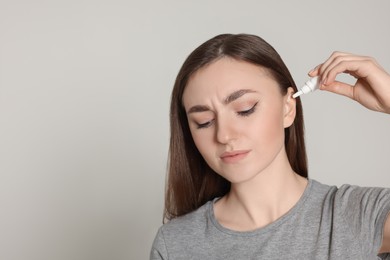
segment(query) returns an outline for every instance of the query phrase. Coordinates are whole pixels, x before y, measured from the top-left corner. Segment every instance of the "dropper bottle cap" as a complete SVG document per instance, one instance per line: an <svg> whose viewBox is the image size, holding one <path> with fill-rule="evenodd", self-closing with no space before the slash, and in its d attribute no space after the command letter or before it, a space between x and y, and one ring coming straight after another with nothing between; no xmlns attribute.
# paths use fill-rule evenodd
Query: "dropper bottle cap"
<svg viewBox="0 0 390 260"><path fill-rule="evenodd" d="M293 98L295 98L303 94L306 94L312 92L316 90L320 87L319 76L314 77L310 78L300 90L294 94L293 93Z"/></svg>

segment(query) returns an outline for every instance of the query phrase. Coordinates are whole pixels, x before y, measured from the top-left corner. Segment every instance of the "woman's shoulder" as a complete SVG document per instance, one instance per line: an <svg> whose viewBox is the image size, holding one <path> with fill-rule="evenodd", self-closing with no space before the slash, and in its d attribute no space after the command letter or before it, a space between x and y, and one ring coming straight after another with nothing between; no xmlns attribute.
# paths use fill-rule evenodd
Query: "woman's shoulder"
<svg viewBox="0 0 390 260"><path fill-rule="evenodd" d="M380 187L362 186L351 184L333 185L324 184L318 181L311 179L310 181L312 184L313 191L328 194L332 194L340 198L347 197L351 195L356 196L371 196L382 195L386 194L390 192L390 188Z"/></svg>
<svg viewBox="0 0 390 260"><path fill-rule="evenodd" d="M207 202L197 209L191 212L181 216L172 219L167 222L160 227L160 230L166 234L168 233L177 234L177 231L183 232L185 233L193 231L197 231L203 227L207 225L208 217L209 219L210 210L212 210L212 206L213 200Z"/></svg>
<svg viewBox="0 0 390 260"><path fill-rule="evenodd" d="M212 210L212 206L213 200L207 202L203 205L194 211L182 216L171 219L160 227L154 240L151 254L168 255L167 251L174 250L181 250L189 245L188 241L199 241L203 238L208 226L210 210Z"/></svg>
<svg viewBox="0 0 390 260"><path fill-rule="evenodd" d="M311 194L319 199L321 199L337 208L341 208L350 210L352 208L359 208L361 207L366 208L369 206L373 208L386 208L390 207L390 188L378 187L369 187L349 184L345 184L338 186L332 186L324 184L314 180L312 180L312 187L313 191Z"/></svg>

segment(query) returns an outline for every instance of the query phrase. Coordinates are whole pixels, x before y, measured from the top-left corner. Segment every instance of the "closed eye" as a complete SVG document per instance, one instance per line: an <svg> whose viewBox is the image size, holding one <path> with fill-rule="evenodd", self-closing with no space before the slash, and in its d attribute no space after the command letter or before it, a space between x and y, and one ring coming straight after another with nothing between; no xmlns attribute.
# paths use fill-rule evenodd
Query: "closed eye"
<svg viewBox="0 0 390 260"><path fill-rule="evenodd" d="M200 123L202 124L197 123L197 129L207 128L207 127L211 126L214 120L209 121L204 123Z"/></svg>
<svg viewBox="0 0 390 260"><path fill-rule="evenodd" d="M237 112L238 115L243 116L248 116L252 114L254 112L255 112L256 107L258 103L257 101L250 109Z"/></svg>

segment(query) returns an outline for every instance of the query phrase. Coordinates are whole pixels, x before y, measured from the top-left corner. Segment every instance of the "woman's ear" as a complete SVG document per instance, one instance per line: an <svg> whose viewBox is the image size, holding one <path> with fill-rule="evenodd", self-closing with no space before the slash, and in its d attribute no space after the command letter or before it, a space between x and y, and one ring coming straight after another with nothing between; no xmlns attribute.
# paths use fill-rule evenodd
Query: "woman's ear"
<svg viewBox="0 0 390 260"><path fill-rule="evenodd" d="M291 126L294 121L296 114L296 99L292 97L294 90L292 87L289 87L287 91L287 93L284 98L284 120L283 124L285 128L287 128Z"/></svg>

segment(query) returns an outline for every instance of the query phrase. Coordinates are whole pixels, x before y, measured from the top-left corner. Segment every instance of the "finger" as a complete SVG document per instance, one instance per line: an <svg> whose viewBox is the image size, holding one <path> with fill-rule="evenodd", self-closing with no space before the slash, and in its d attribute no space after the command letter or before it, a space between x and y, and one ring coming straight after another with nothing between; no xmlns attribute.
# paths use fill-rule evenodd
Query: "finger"
<svg viewBox="0 0 390 260"><path fill-rule="evenodd" d="M319 71L318 72L319 67L323 64L320 64L318 65L314 68L308 72L308 74L310 77L314 77L318 75Z"/></svg>
<svg viewBox="0 0 390 260"><path fill-rule="evenodd" d="M368 61L379 66L376 61L372 58L367 56L363 56L355 55L350 53L342 52L337 52L337 51L332 53L332 54L323 64L317 65L314 69L309 72L309 76L313 77L319 75L323 84L328 84L334 81L337 74L342 73L346 73L350 74L356 78L364 76L363 75L359 75L355 72L359 69L355 67L349 69L348 66L347 61ZM353 67L359 64L354 64L351 63Z"/></svg>
<svg viewBox="0 0 390 260"><path fill-rule="evenodd" d="M341 57L350 56L352 55L349 53L337 51L334 51L329 58L325 60L325 62L321 64L322 65L318 68L319 70L319 74L321 74L322 75L327 68L337 60L343 58Z"/></svg>
<svg viewBox="0 0 390 260"><path fill-rule="evenodd" d="M323 73L337 57L352 55L349 53L336 51L331 54L331 55L325 62L318 65L307 74L312 77L320 75L321 82L322 80L323 82L323 77L322 75Z"/></svg>
<svg viewBox="0 0 390 260"><path fill-rule="evenodd" d="M356 78L363 77L367 77L367 68L370 64L370 57L361 56L357 56L348 56L338 57L333 60L321 74L322 78L322 83L326 85L334 81L337 75L341 73L348 73Z"/></svg>
<svg viewBox="0 0 390 260"><path fill-rule="evenodd" d="M347 58L343 60L340 60L336 63L330 65L322 75L322 84L326 85L330 84L335 81L336 78L338 74L342 73L346 73L351 75L357 78L363 77L367 77L369 72L369 66L373 65L371 63L370 65L370 60L359 57L360 58L356 59Z"/></svg>
<svg viewBox="0 0 390 260"><path fill-rule="evenodd" d="M354 91L353 86L342 82L336 81L335 81L328 85L323 85L319 88L322 90L328 91L333 93L341 95L354 99Z"/></svg>

